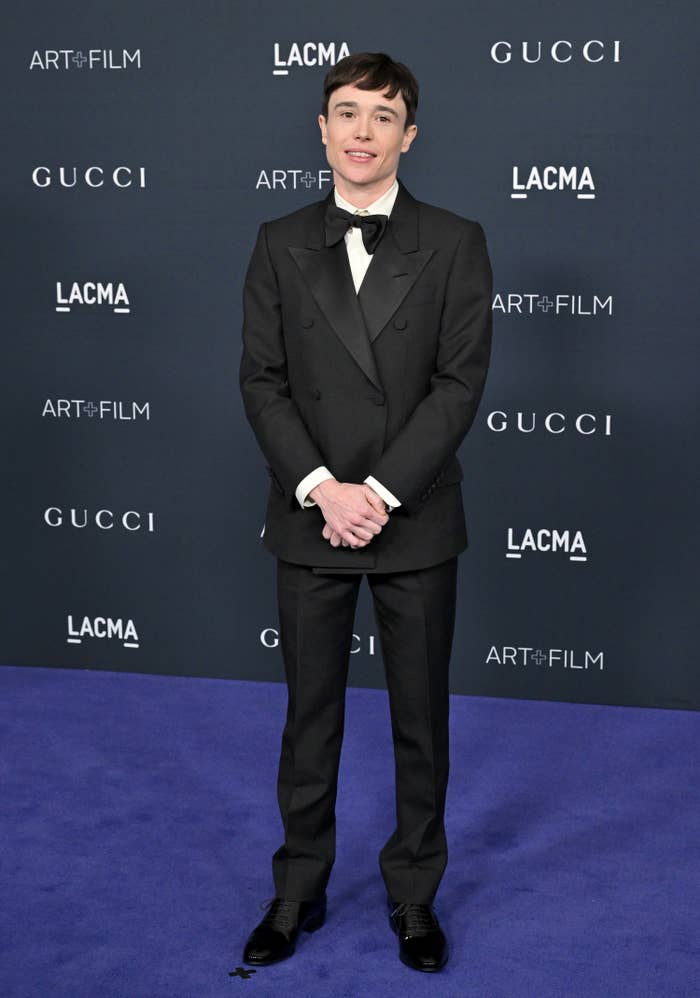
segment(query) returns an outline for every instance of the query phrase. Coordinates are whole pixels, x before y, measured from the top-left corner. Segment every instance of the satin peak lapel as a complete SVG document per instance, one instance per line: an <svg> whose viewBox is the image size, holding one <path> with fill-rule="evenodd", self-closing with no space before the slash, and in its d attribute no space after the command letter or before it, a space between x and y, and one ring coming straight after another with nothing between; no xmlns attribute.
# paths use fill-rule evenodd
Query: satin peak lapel
<svg viewBox="0 0 700 998"><path fill-rule="evenodd" d="M368 378L379 390L383 388L372 350L360 305L354 287L345 244L343 240L331 247L319 246L314 248L288 247L321 310L325 315L334 331ZM323 236L323 211L318 222Z"/></svg>
<svg viewBox="0 0 700 998"><path fill-rule="evenodd" d="M371 343L378 337L402 302L434 252L434 248L419 248L418 231L418 207L416 201L399 180L399 188L384 236L377 247L359 289L358 297L365 319L369 339Z"/></svg>
<svg viewBox="0 0 700 998"><path fill-rule="evenodd" d="M333 197L333 188L310 216L305 245L288 247L312 294L335 332L368 378L379 390L383 390L371 345L399 306L427 262L436 250L430 248L418 249L418 217L417 204L399 179L399 187L385 235L379 244L357 294L355 290L344 239L332 247L325 247L324 228L325 207Z"/></svg>

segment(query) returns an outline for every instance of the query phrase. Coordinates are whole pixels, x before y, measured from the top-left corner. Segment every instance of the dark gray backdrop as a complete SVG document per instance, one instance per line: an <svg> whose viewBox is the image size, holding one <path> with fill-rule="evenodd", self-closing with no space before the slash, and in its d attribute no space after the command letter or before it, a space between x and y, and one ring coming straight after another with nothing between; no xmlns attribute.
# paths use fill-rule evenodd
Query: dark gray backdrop
<svg viewBox="0 0 700 998"><path fill-rule="evenodd" d="M324 72L348 51L383 50L410 65L421 85L417 136L398 173L413 195L480 221L486 230L495 276L493 363L479 416L461 450L470 549L460 558L459 610L452 669L453 692L691 708L700 706L697 651L697 269L696 6L688 2L481 3L452 0L436 5L358 2L343 10L324 3L124 2L26 3L5 16L3 74L4 341L2 430L6 442L2 497L3 621L0 662L19 664L280 680L284 674L276 639L274 560L259 540L269 479L242 410L238 389L242 281L258 224L326 195L332 181L316 121ZM367 583L363 583L351 683L384 686ZM595 189L564 186L512 198L514 166L520 183L547 166L589 171ZM581 533L586 561L526 543L541 530ZM114 302L61 304L75 284L82 299L91 295L89 281L125 287L129 313L114 313Z"/></svg>

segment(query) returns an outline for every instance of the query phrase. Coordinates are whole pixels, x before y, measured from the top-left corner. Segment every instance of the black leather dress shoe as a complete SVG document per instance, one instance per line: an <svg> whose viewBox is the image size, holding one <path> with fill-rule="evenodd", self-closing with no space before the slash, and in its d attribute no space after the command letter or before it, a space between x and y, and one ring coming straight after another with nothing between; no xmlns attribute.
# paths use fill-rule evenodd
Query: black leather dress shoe
<svg viewBox="0 0 700 998"><path fill-rule="evenodd" d="M321 897L310 901L298 901L277 897L270 899L262 904L262 908L269 906L268 912L250 935L246 943L243 954L243 962L258 966L271 964L289 957L294 953L297 937L300 929L310 933L321 927L325 923L327 899L325 892Z"/></svg>
<svg viewBox="0 0 700 998"><path fill-rule="evenodd" d="M431 905L415 903L397 903L388 898L389 918L392 928L399 938L399 956L402 962L413 969L428 972L438 971L448 961L448 948L445 936L441 929L436 915Z"/></svg>

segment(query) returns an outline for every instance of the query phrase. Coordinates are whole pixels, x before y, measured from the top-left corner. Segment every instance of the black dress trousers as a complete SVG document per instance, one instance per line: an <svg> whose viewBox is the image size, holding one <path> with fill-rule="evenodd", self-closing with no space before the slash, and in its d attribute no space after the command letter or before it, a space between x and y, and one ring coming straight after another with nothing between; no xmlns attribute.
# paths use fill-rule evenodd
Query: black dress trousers
<svg viewBox="0 0 700 998"><path fill-rule="evenodd" d="M386 675L395 756L396 826L379 853L379 866L389 897L398 902L432 903L448 860L444 816L449 764L449 666L454 630L458 560L456 556L428 568L392 573L366 573L372 596ZM336 835L335 810L339 762L344 729L345 694L356 606L362 574L315 574L311 567L277 559L277 588L281 645L288 689L288 707L282 740L277 789L285 839L272 858L275 895L307 901L325 891L335 858Z"/></svg>

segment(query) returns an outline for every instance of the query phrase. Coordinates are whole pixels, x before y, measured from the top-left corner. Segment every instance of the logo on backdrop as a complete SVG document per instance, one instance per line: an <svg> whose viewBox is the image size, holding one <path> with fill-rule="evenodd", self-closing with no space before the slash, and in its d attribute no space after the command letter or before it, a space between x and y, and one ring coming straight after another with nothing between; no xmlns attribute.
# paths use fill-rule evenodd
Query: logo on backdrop
<svg viewBox="0 0 700 998"><path fill-rule="evenodd" d="M517 668L532 666L542 669L587 670L591 669L604 670L604 653L600 651L595 652L587 650L576 652L572 649L553 648L547 649L542 649L525 646L492 646L486 657L486 663L506 666L511 665Z"/></svg>
<svg viewBox="0 0 700 998"><path fill-rule="evenodd" d="M538 418L538 413L520 411L509 413L502 410L493 410L486 416L486 423L489 430L496 433L516 432L521 433L541 432L555 435L576 433L587 436L594 435L612 436L612 414L603 414L581 413L571 418L560 412L552 412Z"/></svg>
<svg viewBox="0 0 700 998"><path fill-rule="evenodd" d="M154 512L143 513L131 510L119 514L107 509L101 509L90 515L87 509L72 508L64 511L59 507L48 507L44 512L44 522L51 527L60 527L64 526L82 529L93 526L102 530L123 529L129 532L140 531L155 532Z"/></svg>
<svg viewBox="0 0 700 998"><path fill-rule="evenodd" d="M492 310L503 315L523 315L572 316L595 317L603 314L613 316L613 296L609 295L603 298L596 295L588 296L569 294L554 294L550 295L538 293L496 293L492 305Z"/></svg>
<svg viewBox="0 0 700 998"><path fill-rule="evenodd" d="M260 644L267 649L276 649L279 645L279 631L275 628L269 627L262 630L259 636ZM375 635L367 635L365 639L365 645L364 649L368 655L375 655L376 641ZM357 634L353 633L352 638L351 654L357 654L363 650L363 639Z"/></svg>
<svg viewBox="0 0 700 998"><path fill-rule="evenodd" d="M29 70L112 70L141 69L141 52L138 48L132 52L126 49L117 50L111 49L89 49L85 51L68 49L35 51L32 55L29 66Z"/></svg>
<svg viewBox="0 0 700 998"><path fill-rule="evenodd" d="M321 190L324 185L332 184L332 169L320 169L315 171L295 169L274 169L270 171L260 170L255 186L256 191L261 188L272 190L295 190L299 189L312 190Z"/></svg>
<svg viewBox="0 0 700 998"><path fill-rule="evenodd" d="M337 44L333 42L295 42L291 44L274 42L273 75L288 75L291 68L300 68L326 66L331 66L350 54L348 44L344 42Z"/></svg>
<svg viewBox="0 0 700 998"><path fill-rule="evenodd" d="M97 401L53 398L47 398L43 404L41 418L79 420L86 417L91 420L102 421L125 421L150 420L150 403L138 403L134 401L127 402L111 400L103 400Z"/></svg>
<svg viewBox="0 0 700 998"><path fill-rule="evenodd" d="M74 644L82 644L84 639L89 638L118 640L126 648L139 648L139 638L133 620L98 616L94 617L84 616L81 621L68 613L67 620L67 643Z"/></svg>
<svg viewBox="0 0 700 998"><path fill-rule="evenodd" d="M117 166L110 172L99 166L91 166L80 170L76 167L58 167L53 169L47 166L37 166L32 173L32 183L39 188L56 187L71 188L79 186L85 186L89 188L97 188L105 186L113 186L119 188L139 187L146 188L146 176L145 167L132 168L127 166Z"/></svg>
<svg viewBox="0 0 700 998"><path fill-rule="evenodd" d="M597 63L605 61L620 62L620 40L606 42L594 39L582 43L575 43L565 40L558 40L549 45L540 41L533 42L527 41L515 44L502 40L493 44L490 50L491 59L498 64L506 64L512 61L533 64L544 62L563 63L576 62Z"/></svg>
<svg viewBox="0 0 700 998"><path fill-rule="evenodd" d="M56 302L55 311L63 313L69 313L74 306L84 306L88 311L108 310L116 314L129 314L131 310L128 296L123 282L74 282L65 285L59 280L56 284Z"/></svg>
<svg viewBox="0 0 700 998"><path fill-rule="evenodd" d="M510 527L507 532L507 543L506 558L515 559L521 559L524 554L541 553L560 555L565 554L571 562L587 562L587 551L582 532L578 530L560 530L545 528L534 530L529 528L516 534L515 528Z"/></svg>
<svg viewBox="0 0 700 998"><path fill-rule="evenodd" d="M541 167L533 166L524 171L521 178L518 166L513 166L513 181L511 199L526 199L532 190L552 192L575 192L577 199L595 199L596 195L595 186L589 166L580 167L550 166Z"/></svg>

